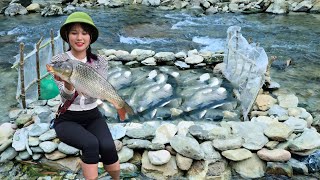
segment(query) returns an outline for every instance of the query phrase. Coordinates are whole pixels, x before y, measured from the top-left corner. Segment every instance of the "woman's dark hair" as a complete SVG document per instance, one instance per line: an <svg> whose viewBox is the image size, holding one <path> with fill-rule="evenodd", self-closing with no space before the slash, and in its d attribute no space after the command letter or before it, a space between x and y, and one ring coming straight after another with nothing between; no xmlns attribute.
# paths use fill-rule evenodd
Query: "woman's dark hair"
<svg viewBox="0 0 320 180"><path fill-rule="evenodd" d="M91 60L96 60L98 59L97 55L91 52L91 47L89 43L89 46L86 51L87 56L87 60L90 64L91 62ZM90 37L92 37L92 32L91 25L90 25L83 23L79 23L80 25L83 29L85 31L89 33ZM68 24L66 28L66 33L68 38L68 36L69 32L70 34L71 29L75 23L70 23L72 24ZM69 52L71 49L70 44L68 50Z"/></svg>

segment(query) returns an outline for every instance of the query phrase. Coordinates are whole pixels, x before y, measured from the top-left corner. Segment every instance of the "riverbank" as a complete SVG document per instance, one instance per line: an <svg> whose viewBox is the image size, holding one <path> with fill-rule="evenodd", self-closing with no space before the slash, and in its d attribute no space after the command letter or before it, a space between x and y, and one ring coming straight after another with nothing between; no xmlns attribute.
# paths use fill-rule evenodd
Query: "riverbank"
<svg viewBox="0 0 320 180"><path fill-rule="evenodd" d="M173 120L151 120L144 122L138 122L133 119L124 123L108 123L116 146L121 164L122 177L141 178L141 176L153 179L167 179L171 178L188 179L231 179L235 176L242 178L287 177L307 177L315 180L319 172L319 160L320 134L313 126L319 122L303 108L298 106L300 100L294 95L280 89L271 91L261 91L254 105L249 121L242 122L239 116L241 114L229 103L225 104L221 110L220 118L209 121L197 120L189 121L183 118ZM53 116L60 101L59 96L50 100L40 100L30 104L27 110L19 109L10 110L10 118L15 121L15 124L5 123L0 126L1 178L3 179L28 178L42 179L46 178L61 179L73 179L82 177L80 169L79 158L80 151L59 141L56 136L55 131L49 128L49 122ZM203 61L209 54L192 51L185 54L165 52L156 54L146 50L135 50L130 53L122 50L108 50L98 51L109 59L111 69L121 71L134 71L126 67L138 68L140 63L150 67L160 66L160 74L143 67L144 75L137 73L126 73L135 74L139 77L144 77L167 82L162 75L170 75L178 81L186 81L178 78L180 73L184 75L180 77L190 77L187 73L193 73L194 80L199 79L206 81L210 79L211 75L199 73L199 78L195 76L199 63L204 67L212 63L212 61ZM223 65L218 59L212 70L214 77L222 71ZM105 104L101 104L100 110L106 116L110 115L110 108ZM180 67L180 72L171 67L161 67L162 62ZM171 108L170 116L179 116L179 109ZM180 59L181 63L170 63L173 56ZM185 70L187 64L192 65L193 72L189 72ZM134 54L138 62L129 61ZM171 100L169 104L173 105L179 102ZM114 80L122 85L120 78ZM31 164L39 165L32 169ZM220 87L222 84L212 83ZM190 79L189 84L195 84ZM133 81L138 81L133 76ZM23 166L25 171L20 171ZM187 60L188 56L193 58ZM125 66L121 66L122 62Z"/></svg>
<svg viewBox="0 0 320 180"><path fill-rule="evenodd" d="M271 0L200 0L185 1L181 0L168 1L154 0L99 0L77 1L57 0L48 2L43 0L32 1L24 1L20 3L5 1L0 4L0 10L2 9L1 13L7 16L24 15L31 13L41 13L42 16L54 16L68 14L75 10L76 6L94 8L101 7L116 8L134 4L138 4L155 7L165 10L178 10L187 9L193 12L197 16L208 15L218 13L247 13L245 14L258 13L287 14L291 12L304 13L320 13L320 1L318 0L313 1L307 0L296 1L290 0L279 0L275 1Z"/></svg>

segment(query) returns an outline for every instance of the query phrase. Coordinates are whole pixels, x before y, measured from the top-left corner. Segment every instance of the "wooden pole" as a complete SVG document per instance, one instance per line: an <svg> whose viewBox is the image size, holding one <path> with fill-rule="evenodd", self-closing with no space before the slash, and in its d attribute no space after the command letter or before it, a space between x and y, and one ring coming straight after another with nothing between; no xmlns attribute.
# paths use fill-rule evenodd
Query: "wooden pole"
<svg viewBox="0 0 320 180"><path fill-rule="evenodd" d="M50 32L51 36L51 42L52 52L52 56L56 55L53 53L55 53L54 50L55 49L54 46L54 33L52 28Z"/></svg>
<svg viewBox="0 0 320 180"><path fill-rule="evenodd" d="M24 44L22 43L20 43L20 78L21 82L20 80L21 88L20 86L21 90L21 95L20 95L22 99L22 106L24 110L26 107L26 99L24 82Z"/></svg>
<svg viewBox="0 0 320 180"><path fill-rule="evenodd" d="M38 93L38 99L41 95L40 80L41 80L40 73L40 59L39 55L40 49L40 45L43 39L43 37L41 37L41 38L36 45L36 67L37 77Z"/></svg>

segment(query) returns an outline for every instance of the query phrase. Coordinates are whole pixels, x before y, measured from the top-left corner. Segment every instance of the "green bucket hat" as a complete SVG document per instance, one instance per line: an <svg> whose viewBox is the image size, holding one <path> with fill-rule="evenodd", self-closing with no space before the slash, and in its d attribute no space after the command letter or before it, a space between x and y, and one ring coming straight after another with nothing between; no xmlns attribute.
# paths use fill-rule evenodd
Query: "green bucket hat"
<svg viewBox="0 0 320 180"><path fill-rule="evenodd" d="M84 23L89 25L92 27L91 42L90 42L91 44L95 42L97 40L99 33L97 28L93 22L92 18L86 13L84 12L73 12L75 13L70 14L67 18L65 22L60 29L60 34L63 40L67 42L68 42L68 40L66 32L67 29L66 28L68 24L75 23Z"/></svg>

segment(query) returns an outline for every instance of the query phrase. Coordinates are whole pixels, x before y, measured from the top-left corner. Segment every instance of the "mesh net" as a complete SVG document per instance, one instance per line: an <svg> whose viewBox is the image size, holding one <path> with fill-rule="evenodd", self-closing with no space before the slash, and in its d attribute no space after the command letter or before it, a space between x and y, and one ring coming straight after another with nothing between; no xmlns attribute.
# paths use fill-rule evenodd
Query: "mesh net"
<svg viewBox="0 0 320 180"><path fill-rule="evenodd" d="M36 48L31 52L25 56L24 61L24 79L25 93L26 105L39 99L50 99L56 96L59 92L58 88L55 83L52 77L47 75L46 67L45 64L48 64L51 60L51 59L54 54L63 53L63 41L59 35L54 38L54 53L52 53L52 49L51 40L49 39L42 41L39 52L40 74L41 79L40 84L40 90L41 94L39 98L38 91L37 79L36 60ZM16 97L20 104L22 104L21 97L21 77L19 73L18 80L17 92ZM16 64L19 64L20 57L16 56ZM18 70L20 73L20 66L16 66Z"/></svg>
<svg viewBox="0 0 320 180"><path fill-rule="evenodd" d="M247 40L244 38L240 32L241 28L238 26L230 26L227 31L228 34L227 39L227 53L224 59L224 63L227 65L223 73L226 78L231 82L237 92L238 96L237 98L240 100L244 119L247 120L248 113L249 113L259 91L263 84L265 79L264 75L266 71L268 63L268 58L266 53L263 48L260 47L255 44L249 44Z"/></svg>

